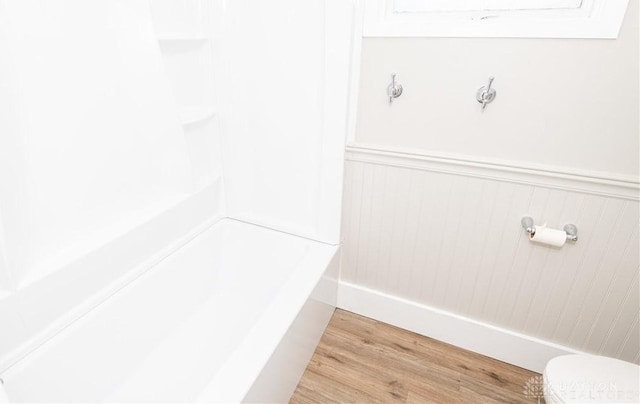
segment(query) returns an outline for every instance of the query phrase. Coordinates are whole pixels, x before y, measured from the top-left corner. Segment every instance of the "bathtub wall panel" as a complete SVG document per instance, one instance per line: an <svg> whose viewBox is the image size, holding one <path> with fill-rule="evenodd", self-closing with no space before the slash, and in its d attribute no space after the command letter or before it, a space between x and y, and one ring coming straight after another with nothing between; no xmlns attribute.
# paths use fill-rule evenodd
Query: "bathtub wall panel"
<svg viewBox="0 0 640 404"><path fill-rule="evenodd" d="M0 62L0 71L3 75L0 79L0 107L3 112L0 116L0 126L2 133L0 152L0 218L0 290L13 289L12 275L10 272L11 268L25 268L27 252L28 228L24 224L27 213L27 205L23 202L27 199L26 174L26 155L22 152L21 129L18 105L15 101L17 96L15 82L17 76L16 67L10 57L1 57ZM0 1L0 49L9 50L8 20L9 15L4 8L4 3ZM11 237L7 237L7 231L11 232ZM14 276L18 275L14 269Z"/></svg>
<svg viewBox="0 0 640 404"><path fill-rule="evenodd" d="M225 3L221 51L224 67L220 80L220 121L223 132L223 154L229 215L234 218L282 230L336 245L339 239L341 188L343 152L346 134L346 114L351 28L354 11L352 1L315 0L311 1L280 0L273 2L257 2L244 0Z"/></svg>
<svg viewBox="0 0 640 404"><path fill-rule="evenodd" d="M25 1L0 1L0 70L0 106L5 113L0 114L0 301L0 371L137 276L166 254L224 213L218 137L205 137L195 129L187 139L164 64L147 0L89 3L77 0ZM193 128L214 131L206 122Z"/></svg>
<svg viewBox="0 0 640 404"><path fill-rule="evenodd" d="M174 101L163 69L147 3L142 1L102 3L98 5L72 0L28 1L3 1L2 53L8 56L0 78L4 103L14 103L14 122L1 128L0 149L10 155L8 171L16 173L18 178L7 184L18 192L3 196L3 230L6 239L17 245L9 245L6 252L15 283L30 283L131 228L139 217L152 217L156 211L169 208L192 190L189 156Z"/></svg>
<svg viewBox="0 0 640 404"><path fill-rule="evenodd" d="M342 282L366 288L544 341L575 349L638 362L640 349L638 345L639 269L639 217L638 184L577 175L566 172L563 179L546 171L529 169L509 170L503 166L460 160L430 158L414 154L379 151L353 146L347 153L343 225ZM538 223L561 229L565 223L574 223L578 228L579 241L557 248L532 243L520 225L520 218L529 215Z"/></svg>
<svg viewBox="0 0 640 404"><path fill-rule="evenodd" d="M199 36L203 34L206 30L203 18L203 11L212 0L182 0L178 1L172 0L150 0L152 18L156 32L168 35L173 35L185 37L190 35Z"/></svg>

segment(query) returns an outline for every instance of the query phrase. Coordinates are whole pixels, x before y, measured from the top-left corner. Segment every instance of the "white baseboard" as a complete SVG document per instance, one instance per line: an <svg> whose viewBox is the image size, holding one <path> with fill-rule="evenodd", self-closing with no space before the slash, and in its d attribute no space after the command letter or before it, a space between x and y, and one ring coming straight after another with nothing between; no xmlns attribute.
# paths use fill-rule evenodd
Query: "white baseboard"
<svg viewBox="0 0 640 404"><path fill-rule="evenodd" d="M338 288L338 307L342 309L380 321L484 355L527 369L541 373L549 360L559 355L583 353L574 349L514 332L398 297L357 285L341 281Z"/></svg>

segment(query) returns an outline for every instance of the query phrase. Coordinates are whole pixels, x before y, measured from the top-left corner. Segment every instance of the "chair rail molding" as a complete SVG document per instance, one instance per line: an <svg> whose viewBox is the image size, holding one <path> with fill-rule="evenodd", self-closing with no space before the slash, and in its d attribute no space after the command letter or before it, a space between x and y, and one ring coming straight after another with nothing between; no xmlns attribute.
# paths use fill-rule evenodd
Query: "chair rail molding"
<svg viewBox="0 0 640 404"><path fill-rule="evenodd" d="M546 165L524 163L441 153L422 152L397 148L392 148L360 143L352 143L347 146L346 159L351 161L459 175L538 186L635 201L640 200L640 181L638 177L597 171L578 170L570 168Z"/></svg>

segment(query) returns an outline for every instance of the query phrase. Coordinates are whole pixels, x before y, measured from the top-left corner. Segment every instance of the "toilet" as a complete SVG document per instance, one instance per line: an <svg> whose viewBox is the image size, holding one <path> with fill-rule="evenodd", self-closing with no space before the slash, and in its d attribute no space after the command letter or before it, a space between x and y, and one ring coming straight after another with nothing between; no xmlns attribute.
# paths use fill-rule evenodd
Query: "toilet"
<svg viewBox="0 0 640 404"><path fill-rule="evenodd" d="M9 403L9 402L8 398L4 389L4 382L1 378L0 381L0 404L2 404Z"/></svg>
<svg viewBox="0 0 640 404"><path fill-rule="evenodd" d="M567 355L554 358L547 363L543 375L543 387L546 404L567 403L640 403L640 366L616 359L602 356L580 354L578 355Z"/></svg>

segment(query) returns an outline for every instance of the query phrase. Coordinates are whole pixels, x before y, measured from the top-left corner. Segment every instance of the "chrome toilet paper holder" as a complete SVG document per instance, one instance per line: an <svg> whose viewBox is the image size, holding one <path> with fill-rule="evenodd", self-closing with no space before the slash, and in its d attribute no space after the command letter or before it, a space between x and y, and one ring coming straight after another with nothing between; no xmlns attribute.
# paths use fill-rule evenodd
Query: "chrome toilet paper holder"
<svg viewBox="0 0 640 404"><path fill-rule="evenodd" d="M577 231L578 233L577 227L573 224L567 224L563 227L563 231L566 233L566 237L568 241L576 242L578 240ZM533 218L526 216L521 219L521 225L530 236L534 236L536 231Z"/></svg>

